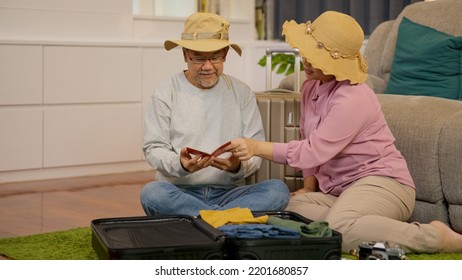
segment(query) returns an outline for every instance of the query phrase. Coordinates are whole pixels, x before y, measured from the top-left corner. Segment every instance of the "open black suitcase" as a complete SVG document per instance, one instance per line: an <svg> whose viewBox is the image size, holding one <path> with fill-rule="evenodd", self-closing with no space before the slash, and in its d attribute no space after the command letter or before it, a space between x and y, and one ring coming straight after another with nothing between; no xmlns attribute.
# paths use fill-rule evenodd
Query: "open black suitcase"
<svg viewBox="0 0 462 280"><path fill-rule="evenodd" d="M178 215L159 215L157 216L152 216L97 219L91 222L92 238L92 246L100 259L131 259L135 260L148 259L161 259L165 260L178 259L199 260L212 259L224 259L224 237L222 233L202 220L188 216Z"/></svg>
<svg viewBox="0 0 462 280"><path fill-rule="evenodd" d="M266 260L337 260L341 258L341 249L342 237L340 232L332 231L332 237L302 237L294 239L276 239L268 238L252 239L226 238L225 246L226 256L229 259ZM311 221L296 213L288 211L282 211L268 212L259 211L253 212L254 216L268 215L275 216L279 218L292 220L309 224Z"/></svg>
<svg viewBox="0 0 462 280"><path fill-rule="evenodd" d="M292 259L308 259L313 260L340 259L342 238L340 233L333 231L333 236L320 238L314 237L310 238L304 237L292 239L274 239L270 238L250 239L226 238L224 234L201 219L182 215L160 215L154 216L96 219L91 222L92 238L92 246L100 259L128 259L139 260L143 259L184 260L233 259L259 259L263 260ZM309 223L312 222L295 213L284 211L279 212L254 212L254 216L265 215L272 215L281 218Z"/></svg>

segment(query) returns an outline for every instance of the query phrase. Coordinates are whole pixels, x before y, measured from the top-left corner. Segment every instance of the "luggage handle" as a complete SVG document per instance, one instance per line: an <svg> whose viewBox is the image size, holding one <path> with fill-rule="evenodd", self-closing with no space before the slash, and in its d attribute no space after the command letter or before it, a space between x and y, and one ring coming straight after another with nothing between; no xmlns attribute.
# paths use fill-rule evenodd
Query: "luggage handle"
<svg viewBox="0 0 462 280"><path fill-rule="evenodd" d="M272 85L272 76L271 72L272 72L271 62L273 54L290 54L294 55L295 60L294 69L294 73L295 77L294 82L294 93L300 93L300 53L297 48L267 48L266 51L266 91L271 91Z"/></svg>

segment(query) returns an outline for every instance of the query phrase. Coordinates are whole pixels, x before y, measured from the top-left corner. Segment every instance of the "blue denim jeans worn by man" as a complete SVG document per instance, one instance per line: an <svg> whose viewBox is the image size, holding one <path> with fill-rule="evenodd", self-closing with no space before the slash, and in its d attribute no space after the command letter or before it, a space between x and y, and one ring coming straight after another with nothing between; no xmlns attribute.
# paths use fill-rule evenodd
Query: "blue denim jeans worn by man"
<svg viewBox="0 0 462 280"><path fill-rule="evenodd" d="M171 214L171 213L197 216L200 210L220 210L238 207L243 207L251 209L252 211L267 210L283 210L287 204L289 199L289 191L286 185L282 181L274 179L261 182L254 185L248 185L239 187L225 188L222 186L213 186L209 185L199 186L174 186L172 183L155 181L146 185L142 192L141 201L144 210L148 215L163 214Z"/></svg>

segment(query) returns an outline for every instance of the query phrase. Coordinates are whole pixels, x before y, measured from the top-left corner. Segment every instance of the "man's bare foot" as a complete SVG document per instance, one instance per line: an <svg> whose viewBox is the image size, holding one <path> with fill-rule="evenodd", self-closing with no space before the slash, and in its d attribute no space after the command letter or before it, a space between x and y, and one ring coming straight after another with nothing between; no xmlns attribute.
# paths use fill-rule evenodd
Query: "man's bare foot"
<svg viewBox="0 0 462 280"><path fill-rule="evenodd" d="M438 230L440 238L440 246L439 251L442 252L462 252L462 234L460 234L454 231L449 227L445 224L439 221L432 221L430 224Z"/></svg>

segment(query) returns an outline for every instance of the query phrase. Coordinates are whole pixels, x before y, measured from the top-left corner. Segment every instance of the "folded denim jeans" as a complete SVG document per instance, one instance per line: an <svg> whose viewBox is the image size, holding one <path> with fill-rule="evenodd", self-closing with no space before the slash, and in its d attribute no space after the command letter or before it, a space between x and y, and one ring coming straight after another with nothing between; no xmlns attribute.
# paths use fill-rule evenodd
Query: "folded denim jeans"
<svg viewBox="0 0 462 280"><path fill-rule="evenodd" d="M264 224L238 224L234 225L225 225L217 228L221 231L228 237L237 238L257 239L255 238L276 238L283 239L294 238L298 238L301 236L300 232L284 227L277 226Z"/></svg>

